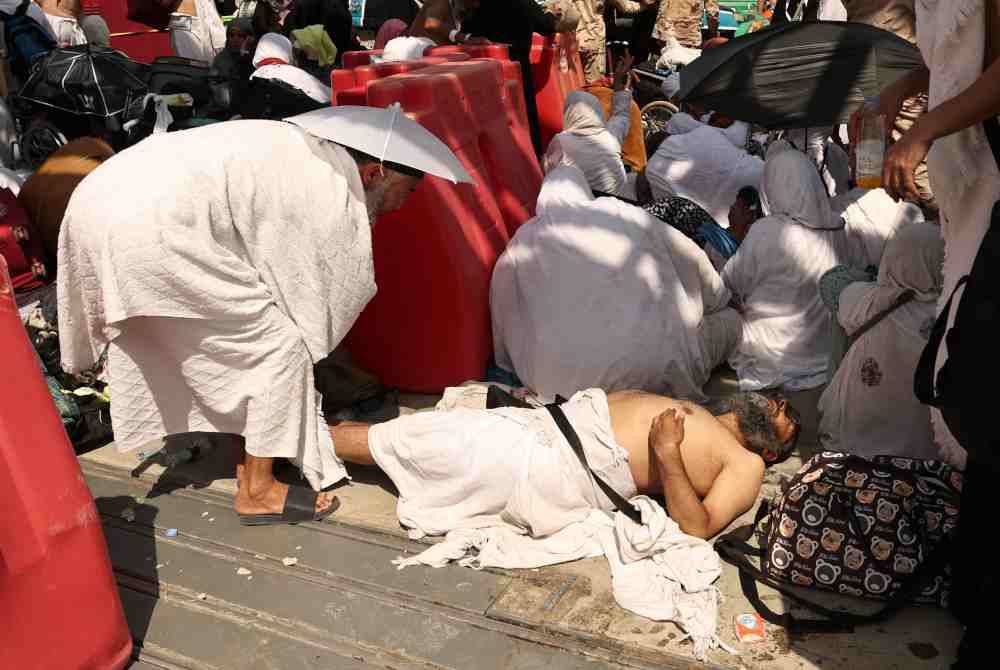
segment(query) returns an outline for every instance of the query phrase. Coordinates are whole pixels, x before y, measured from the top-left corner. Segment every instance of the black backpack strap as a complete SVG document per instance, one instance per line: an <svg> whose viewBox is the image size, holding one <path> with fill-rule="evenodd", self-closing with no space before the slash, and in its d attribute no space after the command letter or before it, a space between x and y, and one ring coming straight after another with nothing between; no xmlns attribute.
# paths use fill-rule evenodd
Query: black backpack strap
<svg viewBox="0 0 1000 670"><path fill-rule="evenodd" d="M947 323L955 295L961 287L967 283L969 278L968 274L960 279L950 295L948 300L935 321L927 343L922 353L914 374L914 394L922 404L936 407L939 406L939 400L935 391L934 377L938 352L947 330Z"/></svg>
<svg viewBox="0 0 1000 670"><path fill-rule="evenodd" d="M596 473L590 467L587 461L579 437L562 410L557 404L550 404L545 406L552 417L557 426L576 455L590 478L596 482L598 486L616 508L637 524L643 524L640 512L620 494L609 485Z"/></svg>
<svg viewBox="0 0 1000 670"><path fill-rule="evenodd" d="M745 542L738 529L719 538L713 546L721 558L738 568L743 594L761 617L770 623L783 627L791 633L851 633L856 626L885 621L910 602L933 577L942 573L949 557L950 537L943 538L936 549L900 587L881 609L869 614L855 614L830 609L803 597L789 586L771 578L749 560L749 556L755 556L763 561L766 547L755 548ZM819 619L800 619L788 613L779 614L765 604L759 595L758 582L766 585L778 592L791 602L823 618ZM768 512L767 502L762 502L750 532Z"/></svg>
<svg viewBox="0 0 1000 670"><path fill-rule="evenodd" d="M887 307L875 315L864 324L850 336L848 348L858 340L866 333L876 326L898 308L913 300L915 296L915 292L908 288Z"/></svg>
<svg viewBox="0 0 1000 670"><path fill-rule="evenodd" d="M26 15L26 13L30 5L31 0L22 0L22 1L15 10L13 16L21 17Z"/></svg>

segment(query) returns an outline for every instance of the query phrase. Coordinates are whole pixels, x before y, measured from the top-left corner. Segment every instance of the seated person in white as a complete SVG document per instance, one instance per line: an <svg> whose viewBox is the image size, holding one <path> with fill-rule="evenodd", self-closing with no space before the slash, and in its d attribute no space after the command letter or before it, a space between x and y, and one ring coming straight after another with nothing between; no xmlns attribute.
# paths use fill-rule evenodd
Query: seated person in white
<svg viewBox="0 0 1000 670"><path fill-rule="evenodd" d="M818 290L819 279L828 270L839 264L838 248L844 232L833 227L841 222L832 217L828 197L816 169L804 154L788 149L770 153L765 167L760 192L764 216L753 224L739 248L723 269L722 275L727 287L733 292L744 318L742 341L728 362L738 372L740 389L751 390L783 386L787 390L803 390L825 383L829 351L830 313L821 300Z"/></svg>
<svg viewBox="0 0 1000 670"><path fill-rule="evenodd" d="M833 216L842 220L844 233L843 263L857 269L878 268L887 241L903 226L924 221L924 215L919 207L911 203L894 201L883 189L870 190L855 188L843 195L831 200Z"/></svg>
<svg viewBox="0 0 1000 670"><path fill-rule="evenodd" d="M596 97L584 91L574 91L567 96L564 108L564 129L552 139L544 157L544 168L547 173L560 165L572 165L581 170L592 190L635 199L635 185L628 179L622 157L622 143L630 129L630 105L633 95L628 87L630 73L620 65L615 74L611 117L605 122L603 107Z"/></svg>
<svg viewBox="0 0 1000 670"><path fill-rule="evenodd" d="M913 392L914 373L936 315L936 302L941 293L944 250L939 228L933 224L917 223L901 227L887 245L876 283L857 282L843 288L836 303L836 317L849 336L856 337L819 402L821 444L824 449L851 453L866 457L888 455L935 460L941 457L934 442L929 409L918 401Z"/></svg>
<svg viewBox="0 0 1000 670"><path fill-rule="evenodd" d="M174 6L168 27L170 34L171 46L176 56L199 61L210 65L217 54L224 49L226 44L226 30L213 0L176 0L166 4Z"/></svg>
<svg viewBox="0 0 1000 670"><path fill-rule="evenodd" d="M707 211L720 226L728 228L728 213L740 190L747 185L759 189L764 164L762 160L749 154L744 148L747 138L747 126L737 121L725 129L707 125L686 114L675 114L667 128L669 134L649 160L644 175L654 200L672 196L681 196L694 202Z"/></svg>
<svg viewBox="0 0 1000 670"><path fill-rule="evenodd" d="M329 104L332 99L331 87L326 86L318 79L304 70L296 66L292 42L283 35L276 33L267 33L260 38L252 60L255 69L250 79L258 78L279 80L301 91L317 102Z"/></svg>
<svg viewBox="0 0 1000 670"><path fill-rule="evenodd" d="M546 397L565 396L586 388L641 389L697 401L705 400L702 388L714 368L725 361L738 340L743 325L739 313L727 307L731 296L705 253L684 234L636 207L614 198L594 198L580 170L563 165L547 174L537 203L537 216L520 227L496 265L490 286L496 364L518 375L525 385Z"/></svg>

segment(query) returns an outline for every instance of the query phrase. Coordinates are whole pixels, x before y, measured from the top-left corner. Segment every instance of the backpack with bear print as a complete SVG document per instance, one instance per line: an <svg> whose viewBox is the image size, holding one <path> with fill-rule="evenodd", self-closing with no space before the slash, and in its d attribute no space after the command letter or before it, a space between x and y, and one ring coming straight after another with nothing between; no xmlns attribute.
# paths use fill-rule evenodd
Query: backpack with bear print
<svg viewBox="0 0 1000 670"><path fill-rule="evenodd" d="M762 502L751 532L755 529L759 547L748 545L739 531L723 536L715 545L722 558L740 568L744 592L765 619L800 632L835 632L887 618L894 611L910 601L946 605L950 581L946 555L947 539L957 525L963 473L945 463L884 456L868 460L849 454L823 452L804 464L772 504ZM783 585L828 590L842 595L889 600L888 606L873 615L853 615L835 611L807 601ZM758 581L777 589L797 603L829 620L797 620L789 615L777 615L765 607L756 592ZM759 557L759 569L748 560L748 556Z"/></svg>

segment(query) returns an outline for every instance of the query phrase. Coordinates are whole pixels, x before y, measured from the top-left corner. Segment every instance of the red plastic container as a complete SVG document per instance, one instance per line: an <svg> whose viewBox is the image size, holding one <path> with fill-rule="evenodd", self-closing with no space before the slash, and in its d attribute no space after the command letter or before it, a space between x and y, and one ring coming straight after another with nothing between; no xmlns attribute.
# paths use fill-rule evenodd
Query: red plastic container
<svg viewBox="0 0 1000 670"><path fill-rule="evenodd" d="M347 345L360 364L378 375L384 383L417 392L437 392L447 386L482 377L493 347L489 310L489 285L493 267L511 237L505 214L520 225L531 216L542 176L523 128L512 126L510 118L513 108L502 62L484 59L432 66L368 83L366 104L381 107L398 101L410 115L450 146L476 181L475 185L455 185L435 177L427 177L399 212L381 217L374 231L375 270L378 292L347 337Z"/></svg>
<svg viewBox="0 0 1000 670"><path fill-rule="evenodd" d="M432 65L448 62L469 60L468 55L460 53L434 57L425 57L417 60L362 64L349 69L336 69L331 72L331 87L333 94L332 105L367 105L367 85L372 81L394 75L409 72ZM371 53L369 52L347 52L350 53Z"/></svg>
<svg viewBox="0 0 1000 670"><path fill-rule="evenodd" d="M173 55L168 33L166 18L150 23L134 21L128 18L128 0L82 0L82 10L88 14L100 14L107 24L110 32L112 48L122 51L132 59L141 62L152 62L156 57ZM167 16L164 11L163 16Z"/></svg>
<svg viewBox="0 0 1000 670"><path fill-rule="evenodd" d="M542 146L547 147L553 136L563 129L563 109L566 97L571 92L584 86L584 78L575 33L559 33L548 37L535 34L530 55Z"/></svg>
<svg viewBox="0 0 1000 670"><path fill-rule="evenodd" d="M0 258L0 349L3 353L4 371L0 376L0 651L2 667L21 670L109 670L123 668L130 659L132 642L112 572L100 519L40 370L16 308L6 266Z"/></svg>

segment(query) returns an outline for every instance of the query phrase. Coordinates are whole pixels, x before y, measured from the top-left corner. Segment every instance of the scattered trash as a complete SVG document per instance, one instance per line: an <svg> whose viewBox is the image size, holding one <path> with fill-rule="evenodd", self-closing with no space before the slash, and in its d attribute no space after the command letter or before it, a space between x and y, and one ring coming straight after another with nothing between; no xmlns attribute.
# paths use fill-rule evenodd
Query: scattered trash
<svg viewBox="0 0 1000 670"><path fill-rule="evenodd" d="M210 514L207 512L203 512L201 515L203 518L208 516Z"/></svg>
<svg viewBox="0 0 1000 670"><path fill-rule="evenodd" d="M213 517L211 517L207 520L210 522L214 522L215 518Z"/></svg>
<svg viewBox="0 0 1000 670"><path fill-rule="evenodd" d="M157 570L162 569L166 565L162 563L159 563L155 566Z"/></svg>
<svg viewBox="0 0 1000 670"><path fill-rule="evenodd" d="M266 556L261 554L255 554L254 557L255 559L262 560L266 559Z"/></svg>
<svg viewBox="0 0 1000 670"><path fill-rule="evenodd" d="M300 545L298 546L296 546L295 549L296 551L300 551L302 548L302 546Z"/></svg>
<svg viewBox="0 0 1000 670"><path fill-rule="evenodd" d="M247 581L249 581L253 579L253 576L252 575L247 577Z"/></svg>
<svg viewBox="0 0 1000 670"><path fill-rule="evenodd" d="M291 567L297 564L299 559L295 557L284 557L281 562L287 567Z"/></svg>
<svg viewBox="0 0 1000 670"><path fill-rule="evenodd" d="M126 507L120 514L121 518L130 523L135 521L135 510L131 507Z"/></svg>
<svg viewBox="0 0 1000 670"><path fill-rule="evenodd" d="M766 636L764 621L760 615L755 613L749 613L736 616L734 620L735 632L737 638L739 642L744 644L761 642L765 640Z"/></svg>
<svg viewBox="0 0 1000 670"><path fill-rule="evenodd" d="M177 529L175 528L167 528L164 532L164 536L169 537L176 537L178 533Z"/></svg>
<svg viewBox="0 0 1000 670"><path fill-rule="evenodd" d="M252 571L248 569L243 567L239 567L236 571L237 574L243 576L252 574Z"/></svg>
<svg viewBox="0 0 1000 670"><path fill-rule="evenodd" d="M203 601L207 599L207 594L205 593L199 593L197 596L198 599Z"/></svg>
<svg viewBox="0 0 1000 670"><path fill-rule="evenodd" d="M471 587L472 585L471 583L465 582L461 582L456 585L457 590L465 590Z"/></svg>

